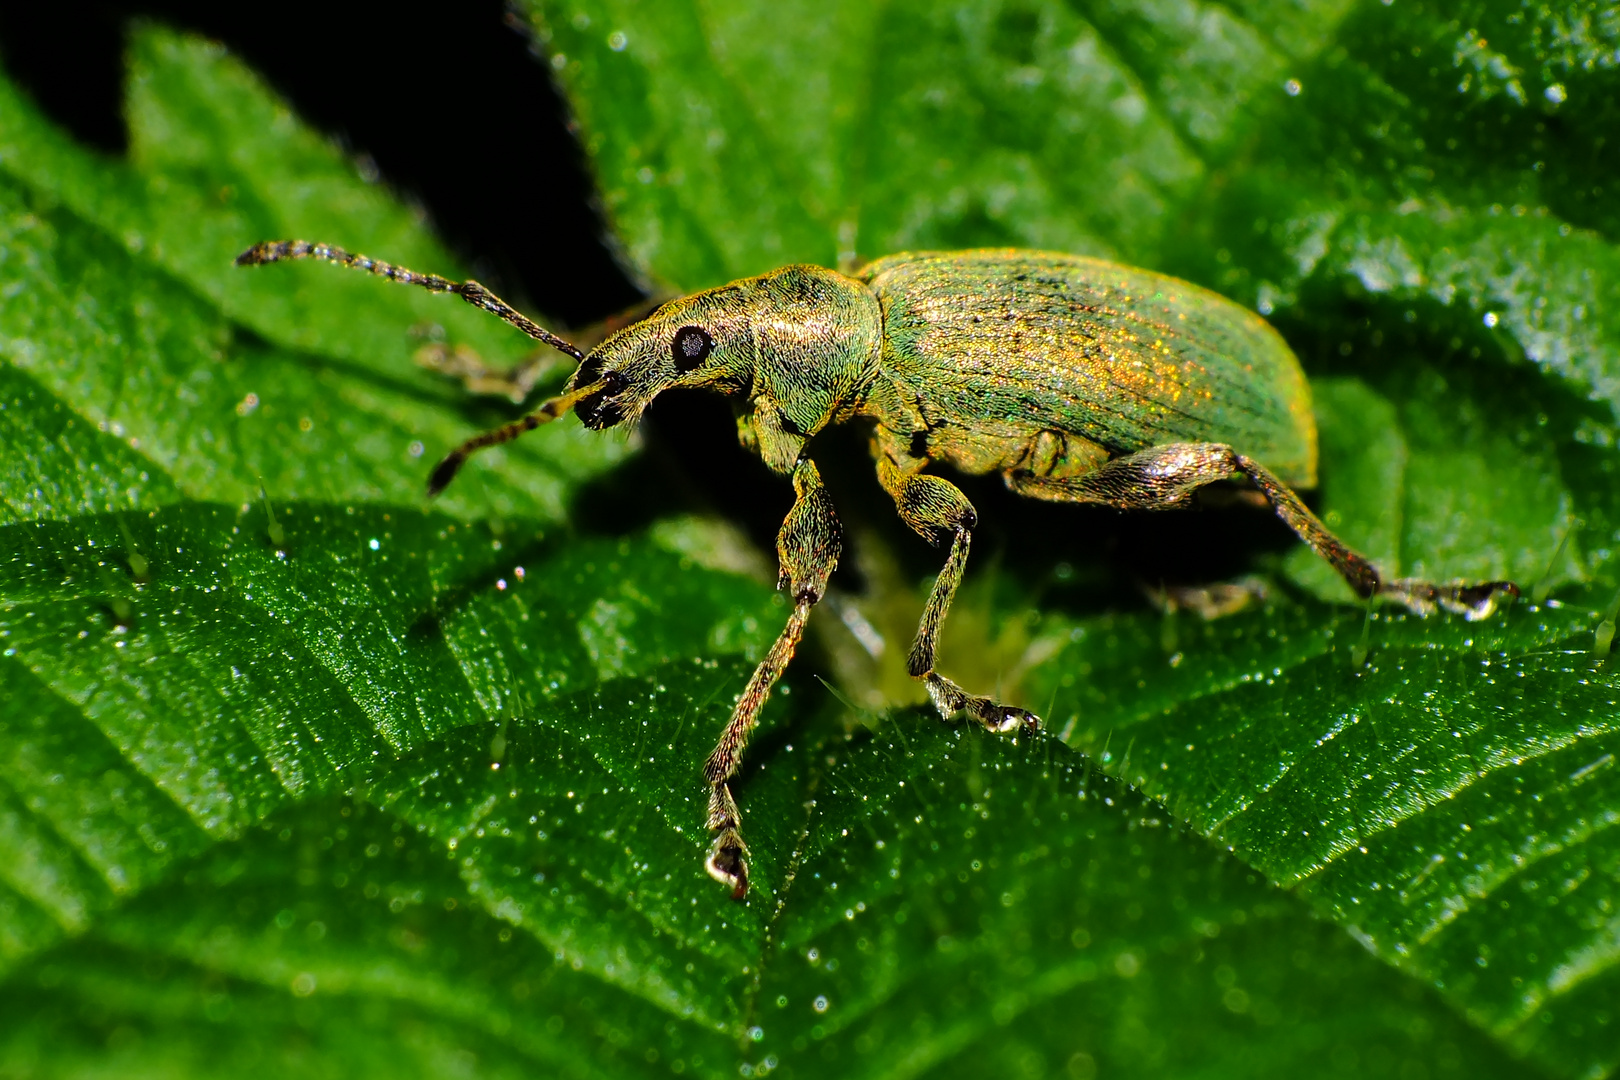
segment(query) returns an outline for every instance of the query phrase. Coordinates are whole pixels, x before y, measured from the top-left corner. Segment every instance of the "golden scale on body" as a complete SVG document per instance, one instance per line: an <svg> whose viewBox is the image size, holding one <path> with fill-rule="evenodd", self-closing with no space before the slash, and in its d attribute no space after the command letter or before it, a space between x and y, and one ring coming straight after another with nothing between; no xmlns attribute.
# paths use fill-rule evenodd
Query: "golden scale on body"
<svg viewBox="0 0 1620 1080"><path fill-rule="evenodd" d="M1473 620L1487 617L1503 595L1519 595L1512 582L1439 585L1412 579L1390 581L1327 530L1290 488L1316 484L1316 435L1308 388L1297 360L1276 332L1258 316L1214 293L1171 277L1086 257L1018 250L899 254L880 259L851 276L807 264L791 266L669 302L585 352L514 310L475 281L451 282L318 243L261 242L236 259L240 266L315 257L461 297L580 362L564 391L518 420L468 440L435 467L427 491L438 494L475 450L505 442L571 411L591 430L633 424L657 393L673 387L707 387L744 399L740 440L792 483L797 497L778 534L780 581L794 603L786 625L746 685L703 773L709 794L707 871L741 899L749 882L741 815L729 787L761 709L799 643L811 608L821 599L841 552L841 525L805 443L826 426L862 416L876 421L871 443L880 482L908 527L950 550L922 614L907 666L946 718L962 711L997 733L1038 724L1035 715L968 692L934 669L938 634L965 568L976 512L960 489L924 469L937 460L969 474L1000 473L1014 492L1041 499L1150 510L1176 507L1209 483L1246 476L1287 524L1364 598L1381 595L1424 615L1442 608Z"/></svg>

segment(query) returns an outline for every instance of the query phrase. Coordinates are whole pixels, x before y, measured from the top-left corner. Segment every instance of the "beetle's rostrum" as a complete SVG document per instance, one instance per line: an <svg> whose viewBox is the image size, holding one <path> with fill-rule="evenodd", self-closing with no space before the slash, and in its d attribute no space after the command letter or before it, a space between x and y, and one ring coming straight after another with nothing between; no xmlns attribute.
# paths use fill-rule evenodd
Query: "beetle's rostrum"
<svg viewBox="0 0 1620 1080"><path fill-rule="evenodd" d="M582 423L589 429L602 430L616 425L624 421L624 411L617 401L617 396L624 391L627 385L627 379L618 371L607 371L595 379L582 383L578 391L582 394L574 408Z"/></svg>
<svg viewBox="0 0 1620 1080"><path fill-rule="evenodd" d="M564 390L519 420L474 437L447 455L430 477L429 494L443 490L473 451L510 440L573 409L585 426L598 430L635 422L656 395L673 387L705 387L743 398L740 441L793 483L796 499L777 537L780 581L793 603L787 624L748 682L704 770L712 838L706 869L741 899L748 889L747 847L740 834L741 816L729 786L763 705L788 662L841 554L841 527L807 445L828 424L869 417L878 477L906 525L949 552L927 602L906 664L944 717L964 711L992 731L1038 725L1035 715L968 692L935 670L939 631L965 570L977 513L958 487L925 469L939 461L968 474L999 473L1010 489L1033 498L1153 510L1185 505L1196 489L1244 476L1303 541L1334 566L1360 597L1383 596L1424 615L1442 609L1478 620L1519 589L1511 582L1435 584L1413 579L1389 580L1325 528L1291 489L1316 484L1316 430L1303 371L1281 337L1257 315L1212 292L1157 273L1078 256L1007 249L889 255L851 276L807 264L790 266L672 301L600 342L588 355L510 308L481 285L424 275L324 245L289 241L258 244L237 259L242 265L314 256L441 292L452 292L581 361Z"/></svg>

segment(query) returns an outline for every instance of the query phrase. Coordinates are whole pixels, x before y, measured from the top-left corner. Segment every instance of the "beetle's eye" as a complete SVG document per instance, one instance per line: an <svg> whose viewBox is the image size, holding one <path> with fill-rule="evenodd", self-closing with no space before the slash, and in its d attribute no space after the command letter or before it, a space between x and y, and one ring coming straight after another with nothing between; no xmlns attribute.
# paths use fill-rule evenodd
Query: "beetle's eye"
<svg viewBox="0 0 1620 1080"><path fill-rule="evenodd" d="M675 332L672 342L672 354L676 366L681 372L689 371L700 365L713 349L714 342L708 331L696 326L683 326Z"/></svg>

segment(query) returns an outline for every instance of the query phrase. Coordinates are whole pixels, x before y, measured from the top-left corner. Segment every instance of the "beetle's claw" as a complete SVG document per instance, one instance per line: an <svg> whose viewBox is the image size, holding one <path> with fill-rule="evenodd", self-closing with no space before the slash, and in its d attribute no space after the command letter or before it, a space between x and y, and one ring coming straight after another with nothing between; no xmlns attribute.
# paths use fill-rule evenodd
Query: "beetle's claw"
<svg viewBox="0 0 1620 1080"><path fill-rule="evenodd" d="M1388 597L1418 614L1426 616L1441 610L1462 616L1470 621L1482 620L1493 614L1503 596L1516 598L1521 594L1518 586L1509 580L1481 583L1453 583L1441 586L1417 579L1401 579L1384 583L1379 589L1379 595Z"/></svg>
<svg viewBox="0 0 1620 1080"><path fill-rule="evenodd" d="M730 887L732 891L732 898L739 901L745 898L748 888L747 848L738 831L731 826L722 830L715 838L705 862L705 867L710 876L717 881Z"/></svg>
<svg viewBox="0 0 1620 1080"><path fill-rule="evenodd" d="M1038 729L1041 722L1038 716L1024 709L1003 705L987 698L973 697L965 703L966 710L987 729L993 732L1003 734L1026 728L1032 731Z"/></svg>
<svg viewBox="0 0 1620 1080"><path fill-rule="evenodd" d="M1518 586L1509 580L1470 585L1460 585L1449 588L1442 597L1441 604L1449 610L1462 615L1470 621L1476 621L1489 617L1497 607L1501 597L1506 596L1516 599L1521 594Z"/></svg>
<svg viewBox="0 0 1620 1080"><path fill-rule="evenodd" d="M999 733L1008 733L1023 727L1031 731L1038 730L1041 723L1040 718L1028 710L996 704L992 702L988 710L978 716L989 730Z"/></svg>
<svg viewBox="0 0 1620 1080"><path fill-rule="evenodd" d="M926 674L927 689L931 699L942 717L948 719L960 712L966 712L991 732L1008 733L1022 727L1032 730L1038 729L1041 722L1039 717L1024 709L1003 705L989 698L966 693L960 686L934 671Z"/></svg>

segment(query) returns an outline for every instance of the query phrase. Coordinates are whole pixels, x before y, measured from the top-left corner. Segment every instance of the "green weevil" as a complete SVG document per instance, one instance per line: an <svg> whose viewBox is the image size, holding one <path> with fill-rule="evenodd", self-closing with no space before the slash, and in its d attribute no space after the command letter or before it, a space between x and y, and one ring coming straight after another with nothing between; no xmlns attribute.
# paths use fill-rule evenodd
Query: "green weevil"
<svg viewBox="0 0 1620 1080"><path fill-rule="evenodd" d="M784 628L747 683L704 770L712 838L705 868L740 899L748 888L748 853L730 784L767 696L793 655L841 553L841 527L807 445L822 428L859 417L870 419L877 475L906 525L948 552L923 611L907 667L946 718L962 712L997 733L1039 724L1033 714L966 691L936 670L937 638L966 564L977 512L956 485L924 470L939 461L967 474L999 473L1012 491L1039 499L1151 510L1177 507L1212 482L1246 477L1294 533L1336 568L1360 597L1384 596L1426 615L1440 607L1479 620L1518 588L1507 581L1441 586L1418 580L1384 580L1370 562L1332 535L1290 488L1316 484L1316 434L1308 387L1297 359L1268 323L1230 300L1173 277L1086 257L1019 250L896 254L871 263L853 275L797 264L671 301L586 352L528 320L474 281L455 283L319 244L287 241L258 244L237 258L240 265L317 257L439 292L453 292L579 361L563 392L520 419L466 441L434 468L428 493L441 492L473 451L510 440L571 410L591 430L634 424L657 394L672 387L709 387L740 399L740 441L791 482L797 497L777 536L780 578L794 605Z"/></svg>

